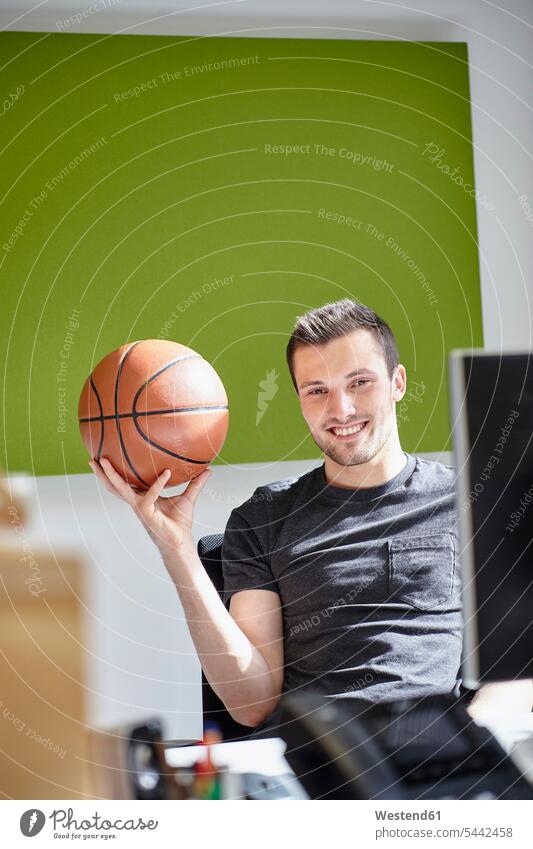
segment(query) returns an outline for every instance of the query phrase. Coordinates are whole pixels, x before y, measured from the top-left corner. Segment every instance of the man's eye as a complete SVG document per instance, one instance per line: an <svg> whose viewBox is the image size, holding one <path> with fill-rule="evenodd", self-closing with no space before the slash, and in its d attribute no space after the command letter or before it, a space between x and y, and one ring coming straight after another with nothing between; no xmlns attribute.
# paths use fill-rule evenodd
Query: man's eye
<svg viewBox="0 0 533 849"><path fill-rule="evenodd" d="M359 379L353 382L352 386L362 386L370 383L371 381L367 379ZM307 393L309 395L322 394L325 390L322 388L316 388Z"/></svg>

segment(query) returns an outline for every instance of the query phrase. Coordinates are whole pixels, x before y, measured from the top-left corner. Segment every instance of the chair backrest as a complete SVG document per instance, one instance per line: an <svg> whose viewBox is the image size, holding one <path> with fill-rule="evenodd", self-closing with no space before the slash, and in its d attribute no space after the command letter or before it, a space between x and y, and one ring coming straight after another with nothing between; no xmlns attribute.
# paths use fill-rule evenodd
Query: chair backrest
<svg viewBox="0 0 533 849"><path fill-rule="evenodd" d="M206 536L200 539L197 546L198 555L204 566L209 577L222 599L223 585L222 560L221 554L224 535L221 533Z"/></svg>
<svg viewBox="0 0 533 849"><path fill-rule="evenodd" d="M212 721L217 723L221 730L225 741L237 740L249 737L254 729L240 724L233 719L220 699L211 687L202 670L202 694L204 731L208 722ZM206 536L200 539L197 547L198 555L208 575L222 599L223 595L222 546L224 535L219 533ZM225 606L229 609L229 603Z"/></svg>

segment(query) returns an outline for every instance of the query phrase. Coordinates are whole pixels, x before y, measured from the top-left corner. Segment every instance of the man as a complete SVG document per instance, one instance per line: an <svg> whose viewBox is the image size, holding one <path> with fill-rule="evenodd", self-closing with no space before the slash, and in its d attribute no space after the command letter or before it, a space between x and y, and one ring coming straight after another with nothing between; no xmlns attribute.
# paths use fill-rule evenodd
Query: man
<svg viewBox="0 0 533 849"><path fill-rule="evenodd" d="M329 698L355 699L364 704L457 689L462 641L460 591L456 553L454 470L448 466L406 454L400 445L395 409L406 393L406 376L390 327L370 309L345 299L309 312L298 321L288 345L287 360L304 419L312 437L325 456L323 465L304 475L259 488L248 502L233 510L226 529L223 548L225 599L231 598L243 626L254 628L246 609L255 591L270 596L273 610L268 611L271 623L279 604L282 622L271 628L268 650L275 670L284 666L284 692L312 688ZM281 651L281 623L283 627L283 661Z"/></svg>
<svg viewBox="0 0 533 849"><path fill-rule="evenodd" d="M160 551L179 594L205 676L236 721L254 728L275 723L275 710L282 692L311 688L330 698L358 699L364 704L457 689L462 637L454 510L454 473L451 467L406 454L400 445L395 408L406 392L406 371L399 361L395 339L388 325L371 310L348 299L313 310L299 318L287 348L287 360L301 409L312 438L324 454L324 463L306 474L258 488L248 501L233 510L227 523L222 554L226 600L231 599L228 613L199 560L191 532L195 502L211 471L205 469L178 497L159 498L170 472L163 473L147 493L138 493L127 484L106 459L90 465L106 487L131 505Z"/></svg>

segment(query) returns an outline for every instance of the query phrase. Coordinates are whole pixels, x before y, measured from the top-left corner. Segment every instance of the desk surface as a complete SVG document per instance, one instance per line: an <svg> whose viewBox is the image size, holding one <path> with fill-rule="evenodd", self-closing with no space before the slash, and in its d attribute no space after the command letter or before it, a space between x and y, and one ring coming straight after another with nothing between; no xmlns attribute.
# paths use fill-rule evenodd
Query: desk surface
<svg viewBox="0 0 533 849"><path fill-rule="evenodd" d="M517 714L506 716L488 714L478 721L478 724L482 725L488 728L497 739L501 746L509 753L515 744L521 740L533 737L533 713Z"/></svg>
<svg viewBox="0 0 533 849"><path fill-rule="evenodd" d="M285 742L279 738L267 738L255 740L220 743L210 745L210 752L213 763L218 767L225 767L232 772L248 773L254 772L269 776L274 776L293 773L284 756L286 748ZM188 767L205 754L205 747L196 745L187 745L165 749L166 762L172 767Z"/></svg>

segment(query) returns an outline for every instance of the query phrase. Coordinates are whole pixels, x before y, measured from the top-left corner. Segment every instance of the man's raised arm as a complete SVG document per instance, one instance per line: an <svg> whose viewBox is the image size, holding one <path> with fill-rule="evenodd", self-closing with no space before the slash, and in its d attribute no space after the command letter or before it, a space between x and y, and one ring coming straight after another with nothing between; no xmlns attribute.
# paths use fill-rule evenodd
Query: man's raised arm
<svg viewBox="0 0 533 849"><path fill-rule="evenodd" d="M234 593L229 613L201 563L191 533L194 505L211 471L207 470L190 482L182 494L170 497L159 497L170 474L164 471L147 492L140 492L129 485L105 458L99 463L91 461L90 466L106 488L131 506L159 550L180 597L192 639L207 679L234 719L244 725L255 727L270 715L281 695L283 676L283 634L280 599L278 593L268 590L250 590Z"/></svg>

